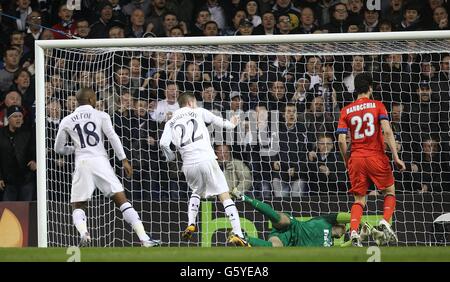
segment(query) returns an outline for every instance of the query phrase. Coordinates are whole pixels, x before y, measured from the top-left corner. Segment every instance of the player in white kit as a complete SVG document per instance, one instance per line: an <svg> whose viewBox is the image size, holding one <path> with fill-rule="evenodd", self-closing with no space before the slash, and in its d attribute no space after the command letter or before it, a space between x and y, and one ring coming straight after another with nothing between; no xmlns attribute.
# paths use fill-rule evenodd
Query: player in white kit
<svg viewBox="0 0 450 282"><path fill-rule="evenodd" d="M71 203L73 210L73 221L81 237L80 246L87 246L91 240L88 230L85 211L88 203L96 187L100 189L106 197L111 198L119 208L123 215L124 220L132 226L144 247L151 247L159 245L160 241L151 239L145 231L139 216L127 199L122 185L115 174L109 162L107 153L104 147L104 135L108 138L118 159L122 162L127 177L131 177L133 170L127 159L120 140L112 125L110 117L107 113L99 111L94 108L96 103L96 94L91 88L82 88L77 92L76 97L79 105L74 112L63 119L60 123L55 143L55 151L60 154L67 155L75 153L75 170L72 177ZM67 145L67 135L73 141L73 146Z"/></svg>
<svg viewBox="0 0 450 282"><path fill-rule="evenodd" d="M232 226L232 232L228 239L229 242L237 246L249 246L242 233L238 212L236 207L228 192L229 190L225 177L216 160L216 156L212 148L208 130L205 123L211 123L221 128L232 129L240 122L237 116L232 117L230 121L223 119L202 108L197 107L197 102L195 96L191 93L185 93L179 96L178 101L180 108L174 112L172 118L166 123L163 134L160 141L160 146L168 161L175 159L175 153L170 149L170 144L173 143L180 153L183 161L183 165L182 169L188 184L192 190L192 194L189 202L188 213L188 226L182 235L186 239L190 239L196 230L196 218L199 210L200 198L204 197L217 196L222 203L228 216Z"/></svg>

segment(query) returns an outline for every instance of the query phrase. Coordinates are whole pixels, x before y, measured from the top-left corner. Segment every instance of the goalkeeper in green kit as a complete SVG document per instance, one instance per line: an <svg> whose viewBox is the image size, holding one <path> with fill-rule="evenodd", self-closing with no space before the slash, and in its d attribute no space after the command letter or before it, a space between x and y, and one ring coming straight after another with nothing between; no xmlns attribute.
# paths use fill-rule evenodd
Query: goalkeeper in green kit
<svg viewBox="0 0 450 282"><path fill-rule="evenodd" d="M345 233L346 229L346 224L350 222L350 213L344 212L336 213L315 217L307 221L299 221L289 215L276 211L269 205L260 201L235 191L232 195L237 198L242 200L247 203L267 217L272 223L273 229L269 235L269 241L253 237L246 236L247 242L253 247L287 247L296 246L319 247L331 247L333 244L333 239L342 237ZM381 232L377 230L367 223L364 223L360 236L365 239L371 235L375 238L378 236L383 236ZM374 234L379 232L381 234Z"/></svg>

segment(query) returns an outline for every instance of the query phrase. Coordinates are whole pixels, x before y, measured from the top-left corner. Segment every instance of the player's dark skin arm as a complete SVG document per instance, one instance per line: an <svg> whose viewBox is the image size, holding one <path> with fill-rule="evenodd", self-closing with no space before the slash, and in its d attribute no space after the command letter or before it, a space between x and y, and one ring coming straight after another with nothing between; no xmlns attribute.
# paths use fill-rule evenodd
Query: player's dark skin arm
<svg viewBox="0 0 450 282"><path fill-rule="evenodd" d="M380 123L381 123L381 128L382 128L385 140L388 145L390 149L395 163L399 169L400 171L404 171L406 167L405 166L404 162L399 158L398 154L394 135L389 122L390 121L382 119Z"/></svg>

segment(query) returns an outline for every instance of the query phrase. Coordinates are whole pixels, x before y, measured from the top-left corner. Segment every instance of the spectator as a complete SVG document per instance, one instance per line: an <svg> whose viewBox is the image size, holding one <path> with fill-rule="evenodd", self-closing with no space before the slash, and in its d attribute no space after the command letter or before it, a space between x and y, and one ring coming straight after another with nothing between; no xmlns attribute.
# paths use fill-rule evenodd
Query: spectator
<svg viewBox="0 0 450 282"><path fill-rule="evenodd" d="M261 102L266 103L267 103L266 91L265 90L264 83L259 82L255 81L252 81L248 83L248 87L243 87L242 83L241 86L241 93L243 93L244 107L244 111L254 110ZM247 94L249 95L244 95Z"/></svg>
<svg viewBox="0 0 450 282"><path fill-rule="evenodd" d="M387 19L392 22L393 30L399 31L401 28L401 24L403 20L404 14L404 0L390 0L388 9L384 11L383 15L382 13L382 18L386 20Z"/></svg>
<svg viewBox="0 0 450 282"><path fill-rule="evenodd" d="M18 106L12 106L7 108L8 126L4 127L0 129L0 150L2 153L0 159L0 188L4 190L3 201L31 201L35 199L36 175L35 139L32 132L22 128L23 122L23 116L22 109Z"/></svg>
<svg viewBox="0 0 450 282"><path fill-rule="evenodd" d="M237 31L235 35L253 35L254 33L254 27L251 21L246 18L244 19L242 19L240 23Z"/></svg>
<svg viewBox="0 0 450 282"><path fill-rule="evenodd" d="M142 69L141 61L139 57L134 57L132 58L131 58L129 63L130 75L130 86L134 89L139 89L143 83L143 78L141 73Z"/></svg>
<svg viewBox="0 0 450 282"><path fill-rule="evenodd" d="M447 154L441 152L439 140L435 137L428 137L424 136L422 139L421 150L415 153L413 163L414 181L420 183L420 186L418 192L422 193L429 192L441 192L443 188L442 185L450 180L449 175L450 170L449 161Z"/></svg>
<svg viewBox="0 0 450 282"><path fill-rule="evenodd" d="M449 29L448 14L447 10L443 7L439 6L434 9L432 19L433 17L433 21L431 25L431 29L436 30L447 30Z"/></svg>
<svg viewBox="0 0 450 282"><path fill-rule="evenodd" d="M127 18L123 12L123 10L119 2L122 2L118 0L108 0L108 1L111 5L113 10L112 14L112 18L122 23L127 23Z"/></svg>
<svg viewBox="0 0 450 282"><path fill-rule="evenodd" d="M211 13L206 9L201 9L203 10L199 10L197 14L195 23L192 25L190 34L193 36L200 36L203 34L204 26L208 21L211 21Z"/></svg>
<svg viewBox="0 0 450 282"><path fill-rule="evenodd" d="M354 55L353 58L351 66L351 73L347 76L345 77L343 81L345 85L349 92L353 93L355 88L354 85L354 80L357 74L362 73L364 70L365 63L364 62L364 57L360 55Z"/></svg>
<svg viewBox="0 0 450 282"><path fill-rule="evenodd" d="M53 171L47 175L47 186L50 193L48 193L48 200L55 201L63 197L68 201L69 201L71 177L71 170L74 163L73 156L64 156L56 154L54 147L54 141L56 137L59 125L62 118L62 112L61 105L58 99L52 98L46 102L46 131L47 135L46 142L47 155L46 168Z"/></svg>
<svg viewBox="0 0 450 282"><path fill-rule="evenodd" d="M212 21L207 21L209 22L205 23L203 33L204 36L218 36L219 34L219 28L216 22Z"/></svg>
<svg viewBox="0 0 450 282"><path fill-rule="evenodd" d="M34 46L34 41L40 39L43 29L41 26L42 24L42 17L40 12L35 10L30 13L27 18L27 22L29 23L28 29L26 30L26 34L24 39L24 43L26 47L30 50L33 50Z"/></svg>
<svg viewBox="0 0 450 282"><path fill-rule="evenodd" d="M415 31L420 30L422 29L420 13L420 8L417 4L413 3L408 3L405 7L405 9L403 19L399 28L400 31Z"/></svg>
<svg viewBox="0 0 450 282"><path fill-rule="evenodd" d="M348 21L357 25L359 25L363 23L365 6L363 2L363 0L349 0L347 3L348 17Z"/></svg>
<svg viewBox="0 0 450 282"><path fill-rule="evenodd" d="M178 20L177 15L171 12L168 12L162 16L163 21L162 19L163 32L159 34L157 32L156 36L159 37L169 37L170 35L170 30L174 27L180 24Z"/></svg>
<svg viewBox="0 0 450 282"><path fill-rule="evenodd" d="M276 26L276 22L274 14L270 11L267 11L262 14L262 22L259 26L255 27L255 34L260 35L272 35L277 33L275 26Z"/></svg>
<svg viewBox="0 0 450 282"><path fill-rule="evenodd" d="M311 34L315 32L318 28L316 24L315 23L315 17L313 9L308 7L304 7L302 11L300 19L300 23L298 31L298 33L303 34Z"/></svg>
<svg viewBox="0 0 450 282"><path fill-rule="evenodd" d="M152 113L151 118L159 123L168 121L172 115L179 107L177 100L179 94L178 85L174 82L168 82L165 90L165 94L166 100L158 101L157 105L156 110Z"/></svg>
<svg viewBox="0 0 450 282"><path fill-rule="evenodd" d="M30 113L30 120L34 122L35 118L35 92L34 81L32 81L32 77L30 73L25 69L21 69L15 73L14 78L14 83L10 90L15 91L21 94L23 107L25 107L27 112Z"/></svg>
<svg viewBox="0 0 450 282"><path fill-rule="evenodd" d="M8 20L4 22L6 23L5 24L9 25L9 29L19 31L26 31L28 27L27 20L28 16L31 14L32 10L31 5L31 1L29 0L18 0L14 1L10 1L11 3L15 3L15 10L9 12L10 15L12 15L18 19L13 20L8 18ZM11 10L14 9L13 7Z"/></svg>
<svg viewBox="0 0 450 282"><path fill-rule="evenodd" d="M108 112L112 117L114 112L115 102L118 98L117 93L116 94L113 84L109 83L110 79L108 79L103 71L95 72L93 77L95 82L94 85L94 91L96 92L98 100L103 102L105 107L103 111Z"/></svg>
<svg viewBox="0 0 450 282"><path fill-rule="evenodd" d="M251 1L247 1L246 7L246 11L248 16L248 18L253 24L253 25L255 28L261 24L262 24L262 20L260 16L260 13L258 1L254 0L249 0Z"/></svg>
<svg viewBox="0 0 450 282"><path fill-rule="evenodd" d="M295 86L295 91L293 96L290 101L290 102L295 104L299 113L305 111L306 109L306 101L308 96L313 95L313 93L309 91L310 81L306 78L301 78L299 79L298 79L294 86Z"/></svg>
<svg viewBox="0 0 450 282"><path fill-rule="evenodd" d="M379 30L379 11L374 9L375 10L370 10L366 7L364 10L364 19L362 23L364 33L365 32L378 32Z"/></svg>
<svg viewBox="0 0 450 282"><path fill-rule="evenodd" d="M238 191L242 193L248 192L252 184L252 179L251 174L249 168L245 165L243 161L236 159L231 156L230 149L228 145L222 144L224 145L216 145L215 151L220 168L223 170L230 192Z"/></svg>
<svg viewBox="0 0 450 282"><path fill-rule="evenodd" d="M122 8L123 12L126 16L131 16L134 10L139 9L141 9L144 13L145 14L149 14L151 10L153 14L154 12L158 13L160 15L162 15L161 7L165 7L165 0L157 0L153 1L153 7L149 6L152 5L152 1L138 0L133 0Z"/></svg>
<svg viewBox="0 0 450 282"><path fill-rule="evenodd" d="M306 72L305 72L303 77L307 79L310 83L309 88L309 90L314 89L316 84L320 83L322 76L323 67L321 58L317 56L311 56L306 58Z"/></svg>
<svg viewBox="0 0 450 282"><path fill-rule="evenodd" d="M306 134L306 130L301 122L297 122L297 110L294 104L287 104L284 108L283 116L284 118L284 122L280 122L279 131L279 141L280 151L275 157L272 163L273 173L273 180L272 184L275 197L299 197L306 192L305 186L306 164L306 149L305 144L307 143Z"/></svg>
<svg viewBox="0 0 450 282"><path fill-rule="evenodd" d="M205 6L203 7L209 11L211 16L209 20L216 22L218 27L218 29L223 29L225 28L227 24L225 14L224 3L222 3L226 1L212 0L207 0Z"/></svg>
<svg viewBox="0 0 450 282"><path fill-rule="evenodd" d="M321 12L319 16L318 15L319 23L322 26L326 24L330 23L332 17L331 12L332 14L332 6L334 6L336 2L336 0L321 0L319 4L319 5Z"/></svg>
<svg viewBox="0 0 450 282"><path fill-rule="evenodd" d="M144 28L145 20L145 16L144 12L140 9L135 9L132 13L130 19L130 23L128 31L128 37L141 38L145 32Z"/></svg>
<svg viewBox="0 0 450 282"><path fill-rule="evenodd" d="M185 36L185 34L183 28L181 26L177 25L177 26L172 27L170 30L169 36L172 37L181 37Z"/></svg>
<svg viewBox="0 0 450 282"><path fill-rule="evenodd" d="M246 144L240 153L243 161L248 163L251 168L253 179L254 192L261 194L262 197L270 197L272 189L271 185L272 179L271 157L275 152L271 152L271 146L275 145L272 141L275 139L271 138L277 134L275 132L271 134L271 121L278 122L278 120L272 120L265 103L259 102L255 108L253 113L250 112L250 126L252 133L252 140ZM253 122L257 123L254 125L251 124Z"/></svg>
<svg viewBox="0 0 450 282"><path fill-rule="evenodd" d="M291 29L297 29L300 23L300 15L301 11L297 8L294 5L291 0L275 0L275 4L272 8L272 12L274 13L275 17L279 19L280 15L286 15L289 17L291 25Z"/></svg>
<svg viewBox="0 0 450 282"><path fill-rule="evenodd" d="M16 48L10 47L5 50L5 51L3 56L4 68L0 70L0 92L4 92L8 90L11 86L14 78L14 73L19 70L20 66L19 65L20 56L19 52Z"/></svg>
<svg viewBox="0 0 450 282"><path fill-rule="evenodd" d="M391 32L393 31L392 22L388 20L383 20L381 21L380 22L379 27L379 31L382 32Z"/></svg>
<svg viewBox="0 0 450 282"><path fill-rule="evenodd" d="M89 23L88 20L84 19L79 19L76 24L76 26L75 35L81 38L88 38L90 31Z"/></svg>
<svg viewBox="0 0 450 282"><path fill-rule="evenodd" d="M200 65L193 62L191 63L188 63L184 72L183 71L184 77L184 79L180 79L183 81L182 86L182 90L192 92L198 97L199 94L202 90L202 82L209 81L210 81L210 78L208 74L203 72Z"/></svg>
<svg viewBox="0 0 450 282"><path fill-rule="evenodd" d="M341 161L335 148L335 144L332 136L328 134L321 134L317 139L317 143L314 147L314 149L308 153L308 176L310 193L322 193L339 192L341 183L346 181L345 168L344 163ZM345 190L345 185L343 185L342 190Z"/></svg>
<svg viewBox="0 0 450 282"><path fill-rule="evenodd" d="M374 76L374 81L379 82L382 93L380 99L389 103L393 101L398 102L408 102L412 100L409 94L411 90L411 81L412 83L411 71L407 63L403 62L403 58L401 54L388 54L383 57L384 62L382 62L382 72Z"/></svg>
<svg viewBox="0 0 450 282"><path fill-rule="evenodd" d="M278 33L276 34L287 34L294 33L293 30L293 29L290 17L287 15L282 14L278 16L277 21L277 27Z"/></svg>
<svg viewBox="0 0 450 282"><path fill-rule="evenodd" d="M113 26L109 29L108 34L109 38L125 38L125 33L124 29L120 26Z"/></svg>
<svg viewBox="0 0 450 282"><path fill-rule="evenodd" d="M77 106L77 102L76 98L75 93L71 92L66 97L66 98L64 102L64 106L63 113L64 117L70 114L75 110Z"/></svg>
<svg viewBox="0 0 450 282"><path fill-rule="evenodd" d="M131 89L130 69L125 66L121 66L116 69L116 70L114 78L115 84L115 90L120 96L122 92L131 92L132 95L135 96L134 93L137 89Z"/></svg>
<svg viewBox="0 0 450 282"><path fill-rule="evenodd" d="M427 28L428 29L432 27L434 21L433 16L434 13L436 9L440 7L445 9L443 5L445 1L441 0L427 0L429 1L423 1L428 3L422 4L422 10L423 26Z"/></svg>
<svg viewBox="0 0 450 282"><path fill-rule="evenodd" d="M433 95L431 87L429 81L421 81L416 91L417 98L413 99L413 102L411 106L411 112L410 116L412 131L417 134L424 133L438 134L442 130L441 125L447 128L449 127L444 124L449 121L441 120L439 115L440 103L435 100L436 95Z"/></svg>
<svg viewBox="0 0 450 282"><path fill-rule="evenodd" d="M159 139L158 134L158 123L150 118L148 110L148 98L143 96L134 101L133 114L131 120L131 150L133 162L134 171L133 188L133 197L139 199L149 199L150 195L155 196L154 192L159 190L159 184L158 186L159 176L158 155L158 149L157 140Z"/></svg>
<svg viewBox="0 0 450 282"><path fill-rule="evenodd" d="M205 82L203 85L203 90L201 96L201 103L199 103L202 107L216 114L220 114L224 112L224 108L220 100L217 99L217 93L213 86L210 82Z"/></svg>
<svg viewBox="0 0 450 282"><path fill-rule="evenodd" d="M237 9L232 18L231 23L232 23L229 27L222 30L224 36L231 36L236 35L237 31L238 32L240 25L243 20L247 18L247 15L245 10L241 9L238 10Z"/></svg>
<svg viewBox="0 0 450 282"><path fill-rule="evenodd" d="M268 105L268 109L269 111L273 111L282 110L286 105L289 100L289 99L286 94L286 86L284 82L280 80L276 80L278 81L270 82L269 84Z"/></svg>
<svg viewBox="0 0 450 282"><path fill-rule="evenodd" d="M100 2L99 7L100 16L97 21L93 23L90 27L89 38L107 38L108 36L111 38L121 38L119 37L111 37L110 33L110 29L116 26L120 27L125 24L113 18L113 10L112 5L108 2Z"/></svg>
<svg viewBox="0 0 450 282"><path fill-rule="evenodd" d="M325 30L330 33L343 33L347 32L349 23L348 22L348 13L346 5L342 3L338 2L337 3L332 6L331 5L330 11L332 15L332 17L330 23L326 24L321 28Z"/></svg>
<svg viewBox="0 0 450 282"><path fill-rule="evenodd" d="M53 31L53 35L55 39L69 39L75 34L76 28L76 23L73 19L73 11L68 9L66 4L61 4L58 9L58 11L59 23L55 24L52 28L53 30L57 30L61 32L59 32Z"/></svg>
<svg viewBox="0 0 450 282"><path fill-rule="evenodd" d="M221 91L221 97L225 97L223 98L226 99L227 95L233 87L235 90L235 86L239 79L238 75L231 71L231 63L230 65L231 56L227 54L214 54L210 69L209 76L213 85L215 89Z"/></svg>
<svg viewBox="0 0 450 282"><path fill-rule="evenodd" d="M4 100L2 104L0 104L0 128L8 126L8 119L7 110L8 108L13 106L17 106L21 107L22 105L22 96L16 91L10 91L8 92L7 92L4 98Z"/></svg>
<svg viewBox="0 0 450 282"><path fill-rule="evenodd" d="M306 127L307 131L307 139L309 143L307 145L309 150L312 150L312 148L317 141L316 138L317 134L325 133L330 132L334 132L335 128L337 128L335 119L326 114L325 107L325 102L323 96L316 96L307 101L307 111L301 114L299 119L302 124Z"/></svg>

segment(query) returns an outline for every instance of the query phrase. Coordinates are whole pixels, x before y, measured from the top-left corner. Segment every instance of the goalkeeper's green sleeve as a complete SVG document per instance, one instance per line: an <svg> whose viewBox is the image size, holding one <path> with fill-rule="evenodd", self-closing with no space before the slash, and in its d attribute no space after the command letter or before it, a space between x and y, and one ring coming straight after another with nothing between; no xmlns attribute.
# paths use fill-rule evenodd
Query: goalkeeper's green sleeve
<svg viewBox="0 0 450 282"><path fill-rule="evenodd" d="M339 224L345 224L350 223L351 218L351 214L347 212L341 212L337 214L336 221Z"/></svg>

